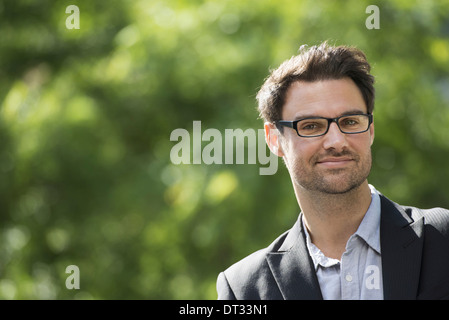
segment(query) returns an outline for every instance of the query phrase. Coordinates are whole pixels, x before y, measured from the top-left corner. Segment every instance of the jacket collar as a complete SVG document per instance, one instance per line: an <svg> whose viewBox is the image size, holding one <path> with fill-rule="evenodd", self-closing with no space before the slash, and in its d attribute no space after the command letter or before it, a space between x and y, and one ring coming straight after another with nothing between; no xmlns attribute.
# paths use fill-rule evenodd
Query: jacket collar
<svg viewBox="0 0 449 320"><path fill-rule="evenodd" d="M317 277L314 269L312 260L307 250L305 234L302 225L302 213L289 233L281 247L275 252L271 252L267 254L267 258L268 264L284 299L287 300L313 300L322 299L322 295L320 289Z"/></svg>

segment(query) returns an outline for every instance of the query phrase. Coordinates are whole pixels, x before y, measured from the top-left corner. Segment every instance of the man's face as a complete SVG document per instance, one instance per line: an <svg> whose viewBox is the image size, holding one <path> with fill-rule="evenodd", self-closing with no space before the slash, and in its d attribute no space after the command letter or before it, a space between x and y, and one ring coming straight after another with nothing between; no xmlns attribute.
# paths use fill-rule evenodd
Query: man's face
<svg viewBox="0 0 449 320"><path fill-rule="evenodd" d="M295 188L301 188L311 191L318 191L330 194L338 194L347 192L361 185L368 177L371 167L371 147L374 137L374 124L367 132L356 134L345 134L340 131L337 125L334 121L330 126L328 132L323 136L309 138L299 137L294 129L284 127L283 134L279 137L280 143L280 152L283 156L293 181ZM282 119L291 121L314 116L333 118L350 113L366 113L367 109L360 90L350 78L345 78L337 80L329 80L313 82L296 82L291 85L287 92L282 112Z"/></svg>

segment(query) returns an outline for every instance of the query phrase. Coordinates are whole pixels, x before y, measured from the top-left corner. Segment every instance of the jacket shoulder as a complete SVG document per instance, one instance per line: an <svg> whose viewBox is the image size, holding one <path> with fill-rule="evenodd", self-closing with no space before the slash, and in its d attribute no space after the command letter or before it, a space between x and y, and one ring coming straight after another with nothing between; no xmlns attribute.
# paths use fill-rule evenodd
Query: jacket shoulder
<svg viewBox="0 0 449 320"><path fill-rule="evenodd" d="M406 206L398 204L381 195L381 199L387 211L392 209L390 208L395 208L400 211L405 212L409 223L423 219L424 225L426 228L430 227L435 229L440 232L447 237L449 236L449 210L444 208L437 207L428 209L423 209L411 206Z"/></svg>
<svg viewBox="0 0 449 320"><path fill-rule="evenodd" d="M436 228L447 236L449 235L449 210L442 208L434 208L432 209L424 210L424 213L425 221Z"/></svg>
<svg viewBox="0 0 449 320"><path fill-rule="evenodd" d="M261 299L282 299L281 293L277 290L273 290L277 286L267 261L266 257L268 253L278 251L284 242L289 233L290 229L282 234L267 247L253 253L232 265L219 275L217 281L217 285L218 299L258 300Z"/></svg>
<svg viewBox="0 0 449 320"><path fill-rule="evenodd" d="M417 215L423 219L424 237L422 255L419 292L417 298L420 299L449 299L449 278L447 270L449 270L449 210L441 208L424 209L412 208L408 208L412 213Z"/></svg>
<svg viewBox="0 0 449 320"><path fill-rule="evenodd" d="M438 207L429 209L422 209L414 207L404 207L405 210L410 217L415 221L419 219L424 218L424 224L425 228L432 228L439 232L442 235L447 238L449 237L449 210L442 208Z"/></svg>

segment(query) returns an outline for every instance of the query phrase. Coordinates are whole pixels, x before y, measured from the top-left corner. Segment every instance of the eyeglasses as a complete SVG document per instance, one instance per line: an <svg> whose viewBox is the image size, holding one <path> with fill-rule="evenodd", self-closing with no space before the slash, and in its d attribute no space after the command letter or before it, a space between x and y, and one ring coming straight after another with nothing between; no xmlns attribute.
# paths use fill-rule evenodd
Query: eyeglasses
<svg viewBox="0 0 449 320"><path fill-rule="evenodd" d="M345 115L335 118L313 117L306 118L294 121L287 121L281 120L276 122L276 125L286 126L295 129L298 135L299 136L308 138L322 136L327 133L332 122L335 122L342 133L349 134L356 134L366 132L373 121L373 114L351 114L349 115Z"/></svg>

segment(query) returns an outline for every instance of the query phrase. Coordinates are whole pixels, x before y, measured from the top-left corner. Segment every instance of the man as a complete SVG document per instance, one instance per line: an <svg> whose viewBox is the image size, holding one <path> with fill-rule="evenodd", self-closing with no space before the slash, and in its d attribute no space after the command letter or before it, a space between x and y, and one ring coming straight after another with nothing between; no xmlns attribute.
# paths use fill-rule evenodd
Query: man
<svg viewBox="0 0 449 320"><path fill-rule="evenodd" d="M217 282L218 299L449 299L449 211L439 208L424 210L399 205L388 199L367 182L371 167L371 148L374 138L373 112L374 106L374 79L364 53L357 49L344 46L334 47L324 43L319 46L301 49L300 54L281 64L267 79L257 95L259 111L264 121L266 141L271 151L283 159L291 177L293 187L301 212L295 225L266 248L250 255L219 274Z"/></svg>

